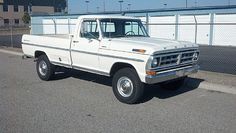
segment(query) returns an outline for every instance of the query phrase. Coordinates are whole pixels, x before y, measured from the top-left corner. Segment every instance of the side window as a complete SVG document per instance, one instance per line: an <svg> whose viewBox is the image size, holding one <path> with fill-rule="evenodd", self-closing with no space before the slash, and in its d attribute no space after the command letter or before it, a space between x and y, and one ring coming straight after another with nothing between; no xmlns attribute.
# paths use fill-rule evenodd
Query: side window
<svg viewBox="0 0 236 133"><path fill-rule="evenodd" d="M88 39L95 38L93 39L98 38L99 38L99 33L98 28L97 21L93 20L86 20L84 21L83 21L81 26L80 37L85 38L90 38Z"/></svg>

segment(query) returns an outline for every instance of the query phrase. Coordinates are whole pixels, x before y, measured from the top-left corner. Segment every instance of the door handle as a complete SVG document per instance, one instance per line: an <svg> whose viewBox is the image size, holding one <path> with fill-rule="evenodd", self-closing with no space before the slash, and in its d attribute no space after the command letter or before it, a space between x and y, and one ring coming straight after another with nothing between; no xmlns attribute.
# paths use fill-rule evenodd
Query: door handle
<svg viewBox="0 0 236 133"><path fill-rule="evenodd" d="M73 41L73 43L79 43L79 41Z"/></svg>

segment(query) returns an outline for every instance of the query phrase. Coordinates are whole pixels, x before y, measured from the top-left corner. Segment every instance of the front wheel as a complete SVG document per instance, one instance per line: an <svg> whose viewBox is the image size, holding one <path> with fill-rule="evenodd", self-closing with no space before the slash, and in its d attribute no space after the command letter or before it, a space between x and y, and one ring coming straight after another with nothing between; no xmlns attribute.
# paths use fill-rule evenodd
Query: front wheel
<svg viewBox="0 0 236 133"><path fill-rule="evenodd" d="M52 64L50 62L46 55L41 55L37 60L36 67L37 73L40 79L46 81L47 81L51 80L54 74L54 67L56 67Z"/></svg>
<svg viewBox="0 0 236 133"><path fill-rule="evenodd" d="M117 99L121 102L129 104L133 104L138 102L142 97L144 89L144 85L140 80L138 76L138 75L134 69L130 68L124 68L115 73L115 74L113 78L112 84L113 88L113 92Z"/></svg>

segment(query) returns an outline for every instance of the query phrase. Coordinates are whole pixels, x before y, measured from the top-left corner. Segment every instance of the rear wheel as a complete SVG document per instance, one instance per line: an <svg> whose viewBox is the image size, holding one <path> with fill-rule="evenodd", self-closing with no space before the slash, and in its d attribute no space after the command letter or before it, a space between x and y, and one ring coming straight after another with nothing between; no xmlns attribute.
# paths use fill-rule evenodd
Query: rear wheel
<svg viewBox="0 0 236 133"><path fill-rule="evenodd" d="M161 83L160 84L161 88L171 90L177 90L183 86L185 82L186 77L184 77L170 81L168 81Z"/></svg>
<svg viewBox="0 0 236 133"><path fill-rule="evenodd" d="M113 92L117 99L121 102L129 104L133 104L138 102L142 97L144 89L144 85L140 80L138 76L138 75L134 69L130 68L124 68L116 72L113 78L112 84L113 88Z"/></svg>
<svg viewBox="0 0 236 133"><path fill-rule="evenodd" d="M37 60L36 67L37 73L40 79L46 81L51 80L54 74L54 67L56 67L52 64L51 64L46 55L41 55Z"/></svg>

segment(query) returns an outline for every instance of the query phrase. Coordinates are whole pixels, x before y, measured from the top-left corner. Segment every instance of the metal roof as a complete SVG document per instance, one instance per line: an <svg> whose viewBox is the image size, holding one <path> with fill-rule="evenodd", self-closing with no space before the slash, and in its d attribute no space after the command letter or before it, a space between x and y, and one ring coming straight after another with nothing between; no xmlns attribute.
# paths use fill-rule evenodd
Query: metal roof
<svg viewBox="0 0 236 133"><path fill-rule="evenodd" d="M153 9L137 10L125 11L121 11L123 12L117 11L111 11L95 13L93 12L89 13L73 14L56 14L48 15L31 15L34 17L52 16L78 16L82 15L97 14L133 14L137 14L150 13L158 15L167 15L184 14L199 14L216 13L236 13L236 5L232 5L228 6L209 6L197 7L179 8L171 8Z"/></svg>

